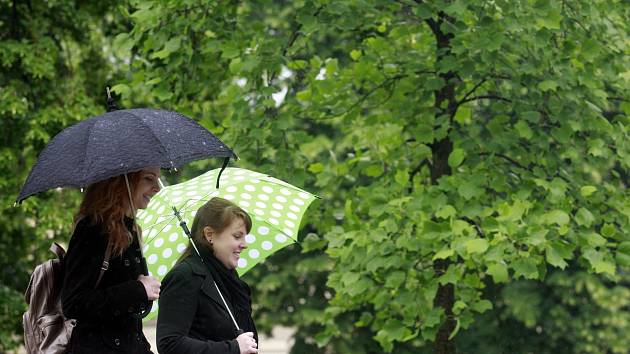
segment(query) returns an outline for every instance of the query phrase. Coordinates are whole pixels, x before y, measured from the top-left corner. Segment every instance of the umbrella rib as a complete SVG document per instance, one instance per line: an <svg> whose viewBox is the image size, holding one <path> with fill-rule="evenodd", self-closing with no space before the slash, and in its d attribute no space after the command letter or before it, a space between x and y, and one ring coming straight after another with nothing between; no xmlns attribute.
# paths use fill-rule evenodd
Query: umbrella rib
<svg viewBox="0 0 630 354"><path fill-rule="evenodd" d="M164 146L161 142L161 141L155 133L150 125L146 124L147 123L143 120L142 116L137 115L132 112L127 112L131 115L139 119L142 124L146 126L151 133L159 144L157 144L165 153L171 163L171 168L175 166L173 166L173 158L170 154L170 153Z"/></svg>

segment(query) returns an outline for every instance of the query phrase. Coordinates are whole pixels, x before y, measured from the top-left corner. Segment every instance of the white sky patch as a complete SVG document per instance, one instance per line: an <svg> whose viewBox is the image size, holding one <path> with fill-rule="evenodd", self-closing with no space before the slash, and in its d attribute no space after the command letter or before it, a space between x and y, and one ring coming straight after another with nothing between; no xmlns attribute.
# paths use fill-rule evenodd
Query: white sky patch
<svg viewBox="0 0 630 354"><path fill-rule="evenodd" d="M275 102L275 106L278 107L282 104L285 98L288 91L288 90L287 86L283 86L282 90L273 94L272 93L272 98L273 98Z"/></svg>
<svg viewBox="0 0 630 354"><path fill-rule="evenodd" d="M318 74L315 79L316 80L324 80L326 77L326 69L324 68L320 68L320 70Z"/></svg>

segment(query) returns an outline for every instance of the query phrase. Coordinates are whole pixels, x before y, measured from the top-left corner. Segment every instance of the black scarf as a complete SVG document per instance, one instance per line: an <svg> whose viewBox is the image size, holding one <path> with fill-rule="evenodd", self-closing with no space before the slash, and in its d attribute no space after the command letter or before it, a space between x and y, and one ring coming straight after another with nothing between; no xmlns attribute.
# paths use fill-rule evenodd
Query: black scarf
<svg viewBox="0 0 630 354"><path fill-rule="evenodd" d="M227 268L216 258L211 250L205 249L202 245L199 249L204 262L218 286L226 301L231 305L234 310L234 317L240 328L247 332L253 332L256 340L258 340L256 328L252 318L251 297L251 292L250 288L245 282L240 279L236 270Z"/></svg>

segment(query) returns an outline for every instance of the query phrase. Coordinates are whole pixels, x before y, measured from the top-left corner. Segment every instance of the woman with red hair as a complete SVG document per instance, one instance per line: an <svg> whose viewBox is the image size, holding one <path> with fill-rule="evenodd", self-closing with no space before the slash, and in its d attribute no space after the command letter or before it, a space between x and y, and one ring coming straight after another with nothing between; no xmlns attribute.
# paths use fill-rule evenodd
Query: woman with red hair
<svg viewBox="0 0 630 354"><path fill-rule="evenodd" d="M61 297L64 316L77 320L69 344L69 353L151 353L150 346L143 333L140 313L147 311L151 302L159 297L160 283L155 277L143 275L143 260L140 245L141 231L134 221L136 210L146 208L152 196L160 190L159 179L161 170L156 167L110 178L93 184L88 187L75 220L75 227L64 262L65 274Z"/></svg>

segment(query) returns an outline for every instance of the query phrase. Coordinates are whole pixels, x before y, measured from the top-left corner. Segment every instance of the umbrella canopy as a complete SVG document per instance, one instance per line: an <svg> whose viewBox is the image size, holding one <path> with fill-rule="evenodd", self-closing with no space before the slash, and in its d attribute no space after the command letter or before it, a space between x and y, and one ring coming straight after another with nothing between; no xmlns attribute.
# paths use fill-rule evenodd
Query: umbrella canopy
<svg viewBox="0 0 630 354"><path fill-rule="evenodd" d="M127 109L109 112L99 116L93 117L66 128L52 139L41 153L19 194L17 203L36 193L59 187L69 187L82 188L99 181L115 176L139 170L149 166L159 166L163 168L175 168L191 161L209 157L236 157L232 150L206 129L191 119L175 112L155 109Z"/></svg>
<svg viewBox="0 0 630 354"><path fill-rule="evenodd" d="M218 197L230 200L248 212L252 219L252 229L245 239L249 247L241 253L237 269L238 273L242 275L254 266L278 250L296 241L301 220L307 208L318 197L288 183L264 174L240 168L226 168L222 175L220 188L216 189L215 182L220 169L212 170L186 182L164 188L152 198L147 208L138 212L137 222L143 228L144 242L144 253L147 258L149 273L162 279L187 246L189 241L172 210L173 206L177 209L190 228L197 210L211 198ZM151 312L156 312L156 304Z"/></svg>

